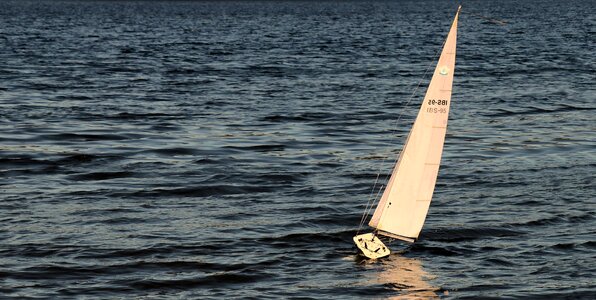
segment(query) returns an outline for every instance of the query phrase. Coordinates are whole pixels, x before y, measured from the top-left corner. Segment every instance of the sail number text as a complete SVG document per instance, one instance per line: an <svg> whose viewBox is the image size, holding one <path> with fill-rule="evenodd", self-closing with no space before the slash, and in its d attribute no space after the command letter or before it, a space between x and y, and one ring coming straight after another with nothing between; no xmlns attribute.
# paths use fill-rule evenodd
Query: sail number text
<svg viewBox="0 0 596 300"><path fill-rule="evenodd" d="M427 105L447 105L448 103L448 101L443 99L444 100L429 99L427 103L429 104Z"/></svg>
<svg viewBox="0 0 596 300"><path fill-rule="evenodd" d="M429 99L427 103L428 105L439 106L444 106L448 104L448 100L442 99ZM447 113L447 108L441 107L428 107L426 110L426 112L431 113Z"/></svg>
<svg viewBox="0 0 596 300"><path fill-rule="evenodd" d="M445 108L428 108L425 110L429 113L447 113L447 109Z"/></svg>

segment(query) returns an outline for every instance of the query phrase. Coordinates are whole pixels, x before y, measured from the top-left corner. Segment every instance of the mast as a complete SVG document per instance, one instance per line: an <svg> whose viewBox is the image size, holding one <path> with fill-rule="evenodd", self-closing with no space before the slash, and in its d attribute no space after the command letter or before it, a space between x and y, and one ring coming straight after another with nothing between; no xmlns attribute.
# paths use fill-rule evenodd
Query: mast
<svg viewBox="0 0 596 300"><path fill-rule="evenodd" d="M425 220L435 187L444 143L451 99L451 93L456 53L457 27L461 5L457 11L419 112L387 185L374 213L369 225L377 229L380 234L413 242L418 236Z"/></svg>

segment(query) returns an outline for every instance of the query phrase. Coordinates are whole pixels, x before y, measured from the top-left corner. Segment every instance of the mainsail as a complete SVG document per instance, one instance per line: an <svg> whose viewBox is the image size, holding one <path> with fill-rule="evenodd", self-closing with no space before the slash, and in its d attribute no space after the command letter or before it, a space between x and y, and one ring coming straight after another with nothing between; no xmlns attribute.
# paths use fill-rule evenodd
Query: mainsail
<svg viewBox="0 0 596 300"><path fill-rule="evenodd" d="M374 213L369 225L378 229L380 234L411 241L417 238L421 230L427 214L434 190L439 168L445 136L451 99L451 93L456 53L457 26L459 13L458 9L419 112L387 185Z"/></svg>

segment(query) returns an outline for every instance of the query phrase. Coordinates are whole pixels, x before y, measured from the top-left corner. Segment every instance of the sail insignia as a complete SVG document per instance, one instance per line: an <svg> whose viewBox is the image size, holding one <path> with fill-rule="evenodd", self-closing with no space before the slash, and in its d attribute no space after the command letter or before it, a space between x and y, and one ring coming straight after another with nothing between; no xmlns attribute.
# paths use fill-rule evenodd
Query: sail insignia
<svg viewBox="0 0 596 300"><path fill-rule="evenodd" d="M446 66L442 66L440 70L440 74L443 75L448 75L449 71L449 68Z"/></svg>

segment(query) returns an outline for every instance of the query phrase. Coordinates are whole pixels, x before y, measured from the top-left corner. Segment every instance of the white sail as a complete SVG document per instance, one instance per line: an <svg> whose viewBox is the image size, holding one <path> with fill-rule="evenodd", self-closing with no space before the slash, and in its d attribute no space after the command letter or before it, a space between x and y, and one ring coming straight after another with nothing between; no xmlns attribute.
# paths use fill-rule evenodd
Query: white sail
<svg viewBox="0 0 596 300"><path fill-rule="evenodd" d="M459 11L458 9L424 99L412 128L385 190L374 213L369 225L378 229L381 234L412 241L417 238L421 230L427 214L434 190L440 163L446 131L450 103L456 52L457 26Z"/></svg>

